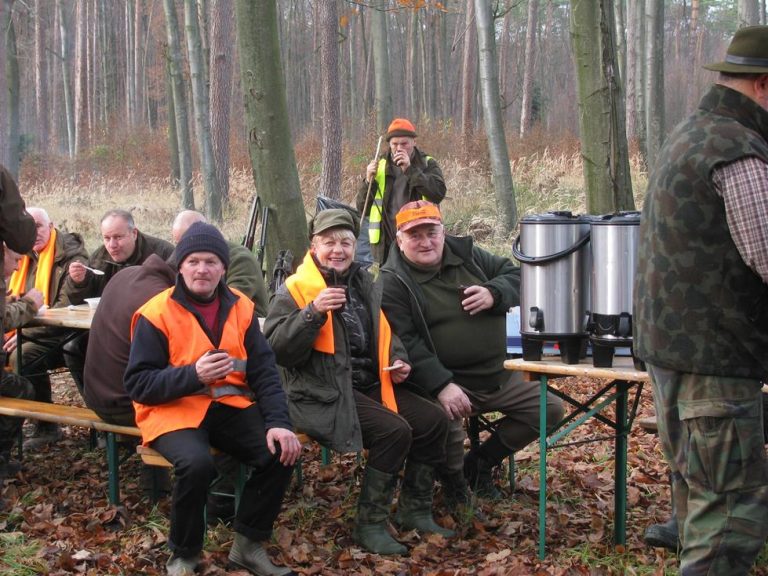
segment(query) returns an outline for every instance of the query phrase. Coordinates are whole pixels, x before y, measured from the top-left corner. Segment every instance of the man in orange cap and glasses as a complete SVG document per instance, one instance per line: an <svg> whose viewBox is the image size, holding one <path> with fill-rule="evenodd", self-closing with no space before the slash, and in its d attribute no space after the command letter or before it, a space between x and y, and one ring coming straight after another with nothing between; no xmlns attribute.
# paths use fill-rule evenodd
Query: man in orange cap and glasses
<svg viewBox="0 0 768 576"><path fill-rule="evenodd" d="M415 146L416 131L414 126L408 119L396 118L390 124L386 134L386 139L389 145L389 152L380 159L375 159L368 164L365 178L359 189L357 197L357 209L368 222L367 238L374 261L381 264L385 261L390 247L395 240L395 216L400 208L410 201L427 200L438 205L446 195L446 188L442 172L435 159L425 154Z"/></svg>

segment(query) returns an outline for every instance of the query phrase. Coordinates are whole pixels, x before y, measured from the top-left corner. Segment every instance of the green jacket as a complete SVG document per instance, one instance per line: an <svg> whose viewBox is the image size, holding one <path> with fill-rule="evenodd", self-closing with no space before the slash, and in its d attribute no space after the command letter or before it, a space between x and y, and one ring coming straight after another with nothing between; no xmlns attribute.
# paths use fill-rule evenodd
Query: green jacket
<svg viewBox="0 0 768 576"><path fill-rule="evenodd" d="M326 315L317 315L306 307L300 310L284 284L278 290L271 304L264 328L265 334L276 356L277 363L284 368L283 374L291 419L297 430L307 434L322 444L337 452L357 452L363 449L362 436L353 393L352 370L344 321L333 313L335 348L335 355L318 352L313 347L318 332L326 321ZM351 272L350 283L356 283L365 298L371 320L371 356L378 372L377 358L381 288L379 283L374 284L372 276L366 271L359 268ZM408 363L408 357L400 342L393 333L391 349L391 359L401 358Z"/></svg>
<svg viewBox="0 0 768 576"><path fill-rule="evenodd" d="M381 271L381 279L383 283L383 297L382 306L391 324L393 331L398 335L409 354L412 370L409 381L431 396L436 396L446 384L454 380L453 373L440 358L451 351L437 350L430 333L430 307L419 284L413 277L399 249L393 249ZM509 259L497 256L475 246L471 237L461 237L445 236L446 245L454 255L463 261L462 265L474 276L483 280L481 285L488 288L494 296L494 306L487 312L497 316L500 323L506 323L506 312L512 307L519 305L520 287L520 270ZM503 370L506 348L504 341L504 351L499 358L499 371ZM460 344L463 335L457 334L456 342ZM468 315L467 321L473 321Z"/></svg>
<svg viewBox="0 0 768 576"><path fill-rule="evenodd" d="M230 261L226 276L226 284L239 290L255 303L257 316L262 317L266 316L269 302L265 283L262 272L258 267L258 262L254 254L244 246L231 242L227 242L229 249L229 257Z"/></svg>
<svg viewBox="0 0 768 576"><path fill-rule="evenodd" d="M671 133L660 153L659 162L650 179L641 219L638 264L634 288L634 350L639 357L653 365L688 373L764 379L768 374L768 287L742 259L732 239L725 214L724 202L715 189L712 179L713 169L744 157L757 157L768 164L768 112L738 92L716 84L703 98L697 110Z"/></svg>
<svg viewBox="0 0 768 576"><path fill-rule="evenodd" d="M17 298L15 297L8 297L6 300L3 321L3 326L5 330L15 329L23 326L35 317L38 310L35 304L30 298L26 297Z"/></svg>

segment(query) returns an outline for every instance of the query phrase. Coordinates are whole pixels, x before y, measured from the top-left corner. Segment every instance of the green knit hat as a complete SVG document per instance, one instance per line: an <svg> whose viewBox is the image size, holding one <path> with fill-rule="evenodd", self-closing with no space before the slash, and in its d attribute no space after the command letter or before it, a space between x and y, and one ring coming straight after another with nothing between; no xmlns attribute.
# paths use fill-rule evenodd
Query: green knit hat
<svg viewBox="0 0 768 576"><path fill-rule="evenodd" d="M703 66L704 68L709 70L734 74L768 74L768 25L746 27L739 29L735 34L730 44L724 61Z"/></svg>

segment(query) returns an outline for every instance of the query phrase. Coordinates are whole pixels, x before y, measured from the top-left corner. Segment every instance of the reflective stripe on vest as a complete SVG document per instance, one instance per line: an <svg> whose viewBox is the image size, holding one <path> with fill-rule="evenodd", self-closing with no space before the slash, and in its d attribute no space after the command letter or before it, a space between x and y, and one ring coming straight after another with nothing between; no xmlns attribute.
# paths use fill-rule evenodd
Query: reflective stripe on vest
<svg viewBox="0 0 768 576"><path fill-rule="evenodd" d="M377 188L370 208L368 217L369 225L368 229L369 243L373 245L379 243L381 239L381 223L383 215L384 196L384 192L386 184L386 169L387 159L383 158L379 160L375 177ZM430 156L424 156L427 163L433 158ZM422 196L422 200L428 200L427 196Z"/></svg>
<svg viewBox="0 0 768 576"><path fill-rule="evenodd" d="M210 384L202 394L195 393L158 405L147 405L135 402L136 422L142 433L143 442L147 444L164 433L182 429L199 427L211 403L215 401L237 408L247 408L251 403L245 371L235 370L222 379ZM175 288L171 287L151 299L134 314L131 333L141 315L157 330L164 335L168 343L168 367L181 367L193 365L206 351L216 348L194 315L171 297ZM224 322L219 348L227 351L231 358L247 362L247 355L244 342L246 333L253 319L254 304L241 293L233 290L238 297ZM243 392L234 394L233 387Z"/></svg>

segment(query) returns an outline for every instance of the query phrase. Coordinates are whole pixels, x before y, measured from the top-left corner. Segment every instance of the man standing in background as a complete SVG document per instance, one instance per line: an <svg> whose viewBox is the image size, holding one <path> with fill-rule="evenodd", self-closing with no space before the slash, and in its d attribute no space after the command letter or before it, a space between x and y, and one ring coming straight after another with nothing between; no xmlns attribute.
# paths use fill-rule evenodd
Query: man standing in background
<svg viewBox="0 0 768 576"><path fill-rule="evenodd" d="M394 243L396 234L395 217L399 209L408 202L419 200L427 200L438 205L446 196L446 188L441 169L433 158L420 151L415 145L416 131L414 126L408 119L396 118L389 126L386 137L390 150L384 157L375 159L368 164L365 178L359 189L356 202L358 210L368 224L367 229L368 241L374 261L380 264L385 262L390 246ZM363 235L367 227L363 226Z"/></svg>
<svg viewBox="0 0 768 576"><path fill-rule="evenodd" d="M768 145L768 25L740 29L733 38L724 61L705 67L720 73L716 84L704 95L696 111L673 130L665 144L650 179L641 220L638 267L635 281L634 342L637 355L645 361L652 381L661 444L672 473L673 494L682 544L680 559L682 575L717 574L746 575L768 536L768 464L763 440L761 382L768 377Z"/></svg>

